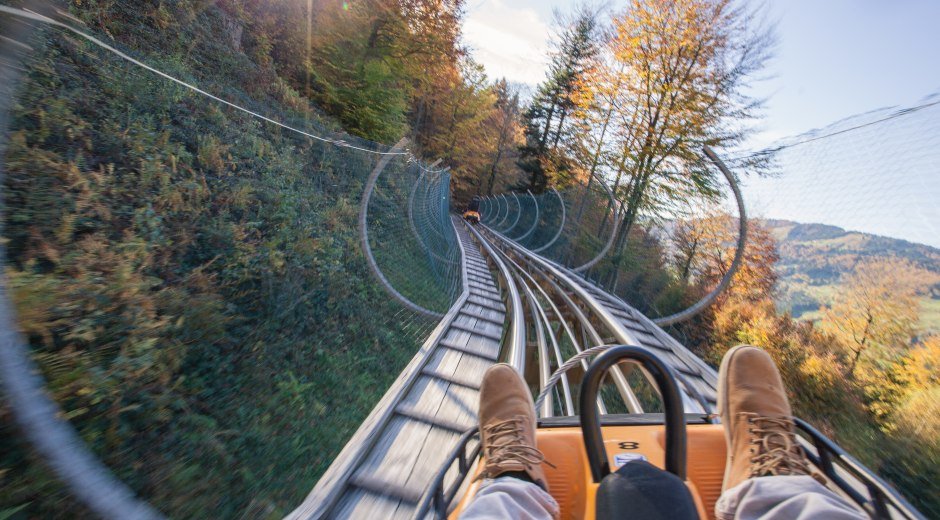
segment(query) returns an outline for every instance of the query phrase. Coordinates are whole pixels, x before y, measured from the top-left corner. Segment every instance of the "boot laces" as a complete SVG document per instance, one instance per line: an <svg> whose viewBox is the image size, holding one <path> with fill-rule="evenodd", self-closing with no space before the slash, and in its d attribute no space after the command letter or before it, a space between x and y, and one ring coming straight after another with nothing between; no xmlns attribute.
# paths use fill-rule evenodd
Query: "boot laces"
<svg viewBox="0 0 940 520"><path fill-rule="evenodd" d="M494 422L484 426L483 431L486 441L484 452L486 463L483 470L478 478L486 477L490 478L508 470L514 470L515 468L507 468L507 464L519 464L523 469L543 463L553 466L546 461L541 451L526 442L523 437L525 416L517 416L506 420Z"/></svg>
<svg viewBox="0 0 940 520"><path fill-rule="evenodd" d="M809 475L817 477L811 469L803 451L796 439L795 430L795 424L792 418L784 416L776 417L761 416L751 413L746 414L750 432L751 477L783 475Z"/></svg>

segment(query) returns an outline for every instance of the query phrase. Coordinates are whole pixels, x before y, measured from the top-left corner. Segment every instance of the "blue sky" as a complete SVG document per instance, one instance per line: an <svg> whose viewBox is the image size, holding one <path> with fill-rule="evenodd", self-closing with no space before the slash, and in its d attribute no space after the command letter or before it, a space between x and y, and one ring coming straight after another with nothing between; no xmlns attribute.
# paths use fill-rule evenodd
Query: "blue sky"
<svg viewBox="0 0 940 520"><path fill-rule="evenodd" d="M754 87L755 93L769 98L761 128L749 145L758 149L781 138L819 128L852 115L893 106L912 106L940 88L940 0L769 0L770 18L778 22L778 44L776 56L767 69L769 78ZM530 84L538 83L544 74L554 9L569 11L577 2L569 0L468 0L468 12L464 32L475 58L484 65L490 75ZM914 207L918 220L914 222L896 217L897 210L887 206L860 220L858 209L869 203L863 196L855 200L839 192L842 207L832 207L822 213L764 199L757 210L765 216L831 223L852 229L891 235L940 247L940 150L912 164L918 170L890 171L912 191L891 191L894 207ZM781 200L804 200L795 180L820 177L821 172L809 171L805 159L789 164L783 160L783 177L772 182L756 182L751 191L760 198L782 190ZM875 186L894 185L877 163L890 160L890 149L871 158L865 166L872 171L868 184ZM924 136L921 146L936 145L936 136ZM932 109L934 113L921 116L931 121L940 119L940 109ZM844 140L844 147L862 146L862 141ZM924 126L931 132L939 131L936 123ZM807 154L822 153L820 146L815 150L806 149ZM609 2L615 10L619 3Z"/></svg>

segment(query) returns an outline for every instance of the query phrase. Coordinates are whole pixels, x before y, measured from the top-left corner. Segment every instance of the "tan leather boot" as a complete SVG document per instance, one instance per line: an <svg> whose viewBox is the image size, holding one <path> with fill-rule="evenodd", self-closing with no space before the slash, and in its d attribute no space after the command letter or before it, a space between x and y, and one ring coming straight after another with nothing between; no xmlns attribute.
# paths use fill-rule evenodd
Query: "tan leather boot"
<svg viewBox="0 0 940 520"><path fill-rule="evenodd" d="M724 356L719 373L718 406L724 428L728 449L728 458L724 478L723 491L732 488L749 478L778 475L812 475L811 467L796 439L791 409L781 377L771 357L758 347L743 345L732 349Z"/></svg>
<svg viewBox="0 0 940 520"><path fill-rule="evenodd" d="M536 427L536 416L532 396L524 381L512 367L506 364L498 364L489 368L484 375L480 391L479 420L485 465L479 478L495 478L507 472L524 472L537 484L547 491L548 483L541 465L544 461L544 456L536 447L535 433Z"/></svg>

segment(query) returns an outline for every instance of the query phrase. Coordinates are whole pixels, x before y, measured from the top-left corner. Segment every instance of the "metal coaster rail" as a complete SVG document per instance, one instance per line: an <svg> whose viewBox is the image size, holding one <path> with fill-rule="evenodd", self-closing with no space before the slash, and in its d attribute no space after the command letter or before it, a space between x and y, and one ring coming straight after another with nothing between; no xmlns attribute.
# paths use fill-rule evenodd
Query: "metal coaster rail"
<svg viewBox="0 0 940 520"><path fill-rule="evenodd" d="M634 344L651 350L673 369L679 381L685 412L708 422L716 411L717 372L659 327L687 319L711 304L726 287L741 261L747 234L746 214L735 177L709 147L703 151L730 183L740 212L738 245L732 266L715 289L688 310L653 321L614 295L595 286L582 275L611 251L619 222L613 217L609 236L595 257L577 267L568 267L538 254L556 245L569 225L564 197L554 188L550 189L560 205L558 222L548 222L542 197L527 191L535 212L531 224L520 226L524 204L513 192L514 206L504 193L481 200L482 223L475 228L449 214L446 184L422 185L424 178L448 174L425 168L408 192L406 212L411 233L432 262L458 269L460 281L456 300L445 314L414 303L391 284L373 255L369 231L369 204L378 179L391 160L410 156L403 140L387 151L358 147L344 141L307 132L249 110L168 75L87 34L40 14L0 5L1 12L70 32L141 68L220 104L311 139L381 157L366 183L359 215L360 244L371 272L392 298L415 313L441 320L303 502L286 518L423 518L435 486L458 483L457 476L441 472L468 439L472 443L480 384L484 371L495 362L507 362L529 380L535 394L550 388L537 410L541 418L576 415L574 390L588 369L587 353L601 345ZM16 417L33 443L78 498L103 518L162 518L161 513L139 499L88 451L48 396L22 337L16 332L15 319L6 289L0 284L0 374ZM656 404L655 385L646 385L652 376L636 365L610 368L611 391L598 396L598 408L604 415L617 409L640 415ZM455 244L460 253L457 260L440 256L434 242ZM574 357L573 369L557 377L552 374ZM598 179L613 208L618 204L611 189ZM450 221L446 228L425 225L419 218L435 222ZM816 452L822 460L830 456L820 441ZM462 462L465 474L475 463L473 455ZM0 109L0 128L6 129L6 113ZM423 210L416 215L415 200L423 201ZM0 84L13 84L16 78L0 78Z"/></svg>
<svg viewBox="0 0 940 520"><path fill-rule="evenodd" d="M483 372L503 356L523 372L525 345L522 302L507 267L489 251L479 234L459 223L455 227L462 255L463 292L395 383L376 406L303 503L286 518L295 519L320 518L408 517L435 476L438 468L464 431L475 424L477 395Z"/></svg>
<svg viewBox="0 0 940 520"><path fill-rule="evenodd" d="M566 362L565 347L576 354L601 344L626 343L652 345L660 330L650 321L627 324L624 304L589 287L577 274L543 258L484 225L474 227L461 222L455 225L461 246L464 291L409 366L355 434L302 505L287 517L293 519L334 518L357 518L372 515L410 518L434 481L441 463L460 441L460 434L474 425L478 390L485 369L496 361L507 362L522 374L536 374L531 384L538 391L546 385L553 371ZM657 343L660 353L682 376L683 400L687 412L703 416L714 412L714 399L703 398L702 389L714 389L715 379L699 365L688 363L676 344ZM602 414L614 409L644 414L646 404L637 396L648 374L629 365L610 369L613 390L597 400ZM545 399L539 410L540 417L575 415L574 392L587 369L588 361L583 359L579 368L563 376L552 397ZM526 370L530 360L537 366ZM640 377L630 377L634 369Z"/></svg>
<svg viewBox="0 0 940 520"><path fill-rule="evenodd" d="M560 207L558 222L541 221L539 199L529 191L533 206L532 222L514 234L524 211L521 199L512 192L513 205L504 193L481 201L482 224L475 227L462 222L455 225L460 244L464 291L416 356L318 483L307 499L288 518L347 518L371 515L408 517L427 505L426 495L430 485L447 486L433 469L443 454L452 452L463 431L474 425L477 393L484 370L495 361L507 362L522 374L532 377L530 384L537 394L547 385L554 371L573 356L583 356L575 368L557 379L561 384L552 389L538 408L541 417L576 414L574 393L589 364L584 352L600 345L633 344L652 349L672 367L680 381L685 412L699 415L705 420L715 413L717 373L626 302L593 286L581 273L609 253L617 223L595 259L571 269L539 255L519 242L532 236L539 224L559 226L541 235L551 237L535 249L544 250L557 241L567 226L565 199L553 188ZM611 391L598 396L598 408L603 414L616 410L642 414L659 399L650 375L638 366L628 365L610 368ZM609 187L603 187L612 208L617 204Z"/></svg>
<svg viewBox="0 0 940 520"><path fill-rule="evenodd" d="M717 372L672 338L653 322L618 298L599 289L570 269L538 255L485 225L472 226L461 224L467 228L461 231L462 243L469 246L466 259L485 258L499 281L500 296L513 310L504 314L506 329L491 361L506 361L524 375L537 394L550 388L536 406L540 419L576 415L572 389L578 387L587 367L587 359L616 344L629 344L641 346L652 352L672 369L680 385L680 393L687 420L701 423L714 422L717 405ZM446 506L466 484L479 454L479 440L475 425L471 424L459 437L456 428L444 443L435 438L435 456L445 452L449 456L432 461L440 464L434 476L426 472L428 466L417 466L412 473L389 476L377 473L370 479L353 479L349 485L366 489L371 495L364 501L369 509L334 509L327 515L298 515L290 518L354 518L365 512L404 518L446 517ZM609 378L618 392L608 392L598 399L599 409L603 415L617 406L633 414L645 412L637 396L645 378L628 378L623 366L611 368ZM872 491L869 486L870 501L892 508L903 518L919 518L911 507L889 487ZM855 476L838 466L832 471L858 490L859 500L867 500L861 479L883 483L863 467ZM468 386L479 388L482 369L455 373ZM392 478L416 485L409 488L379 484ZM564 342L578 353L567 361L561 347ZM814 449L805 440L804 444L813 455L823 448ZM552 372L563 365L571 370L565 373ZM477 267L469 266L467 273L481 273ZM535 369L527 370L526 362L536 362ZM369 460L376 455L362 454L362 460ZM386 504L400 500L393 510ZM407 508L402 509L403 497L407 497ZM652 377L643 370L637 371L645 377ZM646 393L645 399L659 399ZM617 395L622 402L612 401Z"/></svg>

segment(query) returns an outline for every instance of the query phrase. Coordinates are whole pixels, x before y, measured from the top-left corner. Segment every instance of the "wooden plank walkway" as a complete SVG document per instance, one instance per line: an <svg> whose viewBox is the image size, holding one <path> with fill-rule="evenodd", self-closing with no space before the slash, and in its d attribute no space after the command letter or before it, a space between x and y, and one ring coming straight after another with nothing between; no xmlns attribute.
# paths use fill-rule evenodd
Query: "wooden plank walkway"
<svg viewBox="0 0 940 520"><path fill-rule="evenodd" d="M462 249L464 292L433 334L427 352L406 369L392 388L379 404L307 498L288 518L299 519L326 518L412 518L417 503L463 431L475 425L477 420L478 390L483 372L499 358L506 313L500 290L484 256L461 220L455 220L455 226Z"/></svg>

